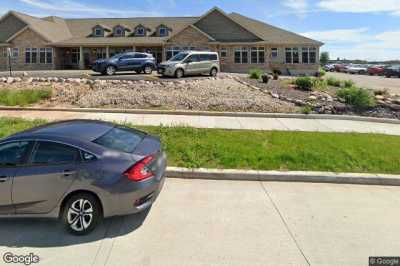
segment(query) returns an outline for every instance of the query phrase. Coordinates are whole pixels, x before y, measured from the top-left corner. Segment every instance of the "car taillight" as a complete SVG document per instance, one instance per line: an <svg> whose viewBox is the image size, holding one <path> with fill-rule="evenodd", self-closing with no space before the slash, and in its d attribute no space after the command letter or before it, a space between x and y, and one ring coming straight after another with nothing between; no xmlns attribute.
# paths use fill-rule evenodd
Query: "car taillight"
<svg viewBox="0 0 400 266"><path fill-rule="evenodd" d="M133 181L141 181L151 177L155 175L154 174L148 167L153 160L154 160L154 156L150 155L138 162L126 171L124 174L129 179Z"/></svg>

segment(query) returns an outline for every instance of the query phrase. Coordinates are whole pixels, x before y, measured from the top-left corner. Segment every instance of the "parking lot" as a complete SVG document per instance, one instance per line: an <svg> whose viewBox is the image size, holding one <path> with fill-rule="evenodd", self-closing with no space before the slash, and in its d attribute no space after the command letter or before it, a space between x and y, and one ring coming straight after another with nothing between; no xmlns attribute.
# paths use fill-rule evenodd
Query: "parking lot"
<svg viewBox="0 0 400 266"><path fill-rule="evenodd" d="M400 188L396 187L295 183L195 180L168 179L159 199L150 211L142 214L119 218L108 219L90 235L82 237L71 236L64 232L62 226L54 221L42 220L23 220L13 219L0 221L0 255L9 252L20 255L32 253L39 256L41 265L173 265L366 265L369 256L398 255L400 248L398 223L399 217Z"/></svg>
<svg viewBox="0 0 400 266"><path fill-rule="evenodd" d="M392 93L399 94L400 92L400 78L387 78L383 76L356 75L343 73L333 72L328 72L327 77L331 76L339 79L346 80L353 80L358 86L371 89L377 90L388 89L388 91Z"/></svg>

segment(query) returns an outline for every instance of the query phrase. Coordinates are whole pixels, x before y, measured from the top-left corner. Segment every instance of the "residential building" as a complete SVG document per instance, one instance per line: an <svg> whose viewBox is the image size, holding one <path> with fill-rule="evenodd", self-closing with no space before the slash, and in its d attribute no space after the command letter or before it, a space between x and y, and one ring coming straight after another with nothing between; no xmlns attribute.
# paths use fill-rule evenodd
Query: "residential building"
<svg viewBox="0 0 400 266"><path fill-rule="evenodd" d="M305 37L267 24L257 20L235 13L228 14L218 8L213 8L205 14L199 17L158 17L70 19L51 16L42 18L35 17L14 11L10 11L0 19L0 69L4 70L8 68L7 51L11 51L11 63L14 70L81 69L89 68L95 59L106 58L125 51L136 51L152 53L156 57L158 62L168 59L181 51L188 50L207 50L219 52L221 60L221 70L228 72L246 72L252 68L259 68L269 71L278 70L283 73L298 74L312 74L318 71L319 59L319 50L323 43Z"/></svg>

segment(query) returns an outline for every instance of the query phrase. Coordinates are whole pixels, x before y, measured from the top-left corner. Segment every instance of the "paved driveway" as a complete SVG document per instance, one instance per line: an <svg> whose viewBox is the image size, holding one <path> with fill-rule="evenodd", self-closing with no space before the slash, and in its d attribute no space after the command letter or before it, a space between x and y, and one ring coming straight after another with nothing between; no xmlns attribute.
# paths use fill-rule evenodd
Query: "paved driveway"
<svg viewBox="0 0 400 266"><path fill-rule="evenodd" d="M400 187L367 186L322 184L196 180L168 179L159 199L149 212L128 217L107 219L93 234L83 237L77 237L66 234L57 222L42 220L0 220L0 256L9 251L20 255L32 252L40 256L40 265L140 265L324 265L367 265L368 256L387 255L399 255L400 246L398 221L400 217L398 209L400 201Z"/></svg>
<svg viewBox="0 0 400 266"><path fill-rule="evenodd" d="M387 89L392 93L396 94L400 94L400 78L388 78L381 76L356 75L353 75L344 73L328 72L326 77L332 76L336 78L344 80L348 80L348 79L352 80L359 86L366 88L374 89L376 90Z"/></svg>

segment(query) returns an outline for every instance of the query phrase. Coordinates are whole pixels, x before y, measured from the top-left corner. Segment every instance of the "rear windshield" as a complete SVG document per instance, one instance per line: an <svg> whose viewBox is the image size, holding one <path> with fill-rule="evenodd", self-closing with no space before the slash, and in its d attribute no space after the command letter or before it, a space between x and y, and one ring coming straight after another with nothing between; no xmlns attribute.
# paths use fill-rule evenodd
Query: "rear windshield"
<svg viewBox="0 0 400 266"><path fill-rule="evenodd" d="M115 127L106 133L97 139L93 141L93 142L110 149L112 149L124 152L131 153L134 151L137 146L142 140L146 134L142 132L130 129L119 127Z"/></svg>

